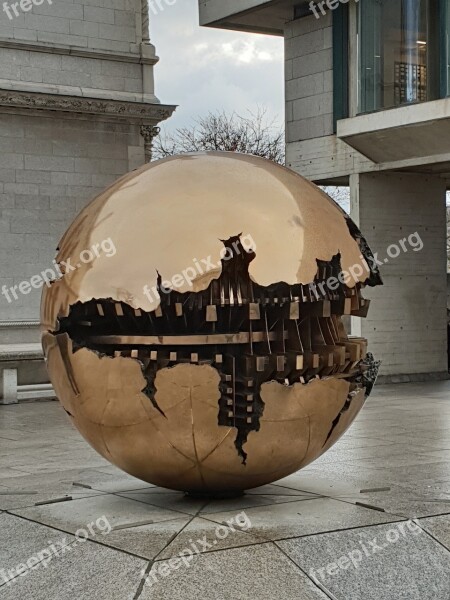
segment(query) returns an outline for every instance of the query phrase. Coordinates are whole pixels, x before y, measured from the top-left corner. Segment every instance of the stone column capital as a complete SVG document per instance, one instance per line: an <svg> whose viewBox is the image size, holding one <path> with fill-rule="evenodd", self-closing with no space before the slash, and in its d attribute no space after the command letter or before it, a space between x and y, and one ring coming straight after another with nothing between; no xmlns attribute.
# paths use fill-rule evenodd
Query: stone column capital
<svg viewBox="0 0 450 600"><path fill-rule="evenodd" d="M141 125L140 132L144 140L145 162L148 163L152 161L153 144L154 138L158 136L161 130L160 127L153 125L147 125L143 124L145 125Z"/></svg>

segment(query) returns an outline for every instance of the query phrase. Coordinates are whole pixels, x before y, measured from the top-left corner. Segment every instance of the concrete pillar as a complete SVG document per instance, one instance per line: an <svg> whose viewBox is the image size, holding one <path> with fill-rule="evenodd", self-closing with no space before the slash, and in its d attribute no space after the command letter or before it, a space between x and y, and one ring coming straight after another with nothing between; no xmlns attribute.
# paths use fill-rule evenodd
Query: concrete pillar
<svg viewBox="0 0 450 600"><path fill-rule="evenodd" d="M17 369L3 369L3 373L0 373L0 378L2 375L2 387L0 397L0 404L18 404L18 384Z"/></svg>
<svg viewBox="0 0 450 600"><path fill-rule="evenodd" d="M373 301L367 320L354 319L351 332L368 338L371 350L377 358L383 361L381 376L395 376L394 381L422 380L448 377L446 298L447 294L446 219L446 183L441 178L418 173L393 172L385 173L352 175L350 181L352 218L358 224L379 261L384 286L372 289L366 288L364 295Z"/></svg>

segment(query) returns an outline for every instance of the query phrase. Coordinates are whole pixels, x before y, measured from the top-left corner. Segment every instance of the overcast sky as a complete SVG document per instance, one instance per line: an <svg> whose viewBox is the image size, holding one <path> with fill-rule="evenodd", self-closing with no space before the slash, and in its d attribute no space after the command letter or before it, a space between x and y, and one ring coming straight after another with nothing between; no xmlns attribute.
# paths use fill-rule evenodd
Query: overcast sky
<svg viewBox="0 0 450 600"><path fill-rule="evenodd" d="M175 114L167 123L167 129L188 125L197 117L216 110L235 111L243 116L249 110L254 112L258 106L266 109L271 119L276 119L282 126L284 119L283 96L284 92L283 57L283 42L281 38L199 27L198 0L177 0L173 6L165 6L163 11L154 16L150 10L150 23L151 37L161 61L155 67L156 94L163 103L180 105Z"/></svg>

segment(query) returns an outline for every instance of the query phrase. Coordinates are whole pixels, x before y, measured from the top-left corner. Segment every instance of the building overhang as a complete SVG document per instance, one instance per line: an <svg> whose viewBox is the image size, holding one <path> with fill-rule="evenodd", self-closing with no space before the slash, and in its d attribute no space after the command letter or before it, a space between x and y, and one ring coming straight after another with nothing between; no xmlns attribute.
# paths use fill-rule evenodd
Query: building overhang
<svg viewBox="0 0 450 600"><path fill-rule="evenodd" d="M418 160L436 156L448 155L450 151L450 98L400 107L359 116L338 121L336 136L376 164L393 163L399 161Z"/></svg>
<svg viewBox="0 0 450 600"><path fill-rule="evenodd" d="M200 25L205 26L274 35L283 35L285 24L294 19L294 7L305 4L304 0L225 0L199 0Z"/></svg>

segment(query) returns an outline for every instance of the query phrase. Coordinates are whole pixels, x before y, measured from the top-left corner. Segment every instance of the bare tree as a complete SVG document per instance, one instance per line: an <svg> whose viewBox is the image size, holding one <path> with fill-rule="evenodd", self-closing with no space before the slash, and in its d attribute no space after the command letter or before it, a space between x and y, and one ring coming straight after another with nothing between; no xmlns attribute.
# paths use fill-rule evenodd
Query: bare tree
<svg viewBox="0 0 450 600"><path fill-rule="evenodd" d="M350 192L348 186L320 186L328 195L348 213L350 212Z"/></svg>
<svg viewBox="0 0 450 600"><path fill-rule="evenodd" d="M257 114L251 114L247 118L234 113L228 114L224 112L211 112L197 120L193 126L176 129L173 133L162 133L154 142L154 158L159 159L176 154L199 151L227 151L251 154L269 159L280 164L284 164L285 157L284 148L284 132L276 126L274 122L268 121L264 110L258 110Z"/></svg>

